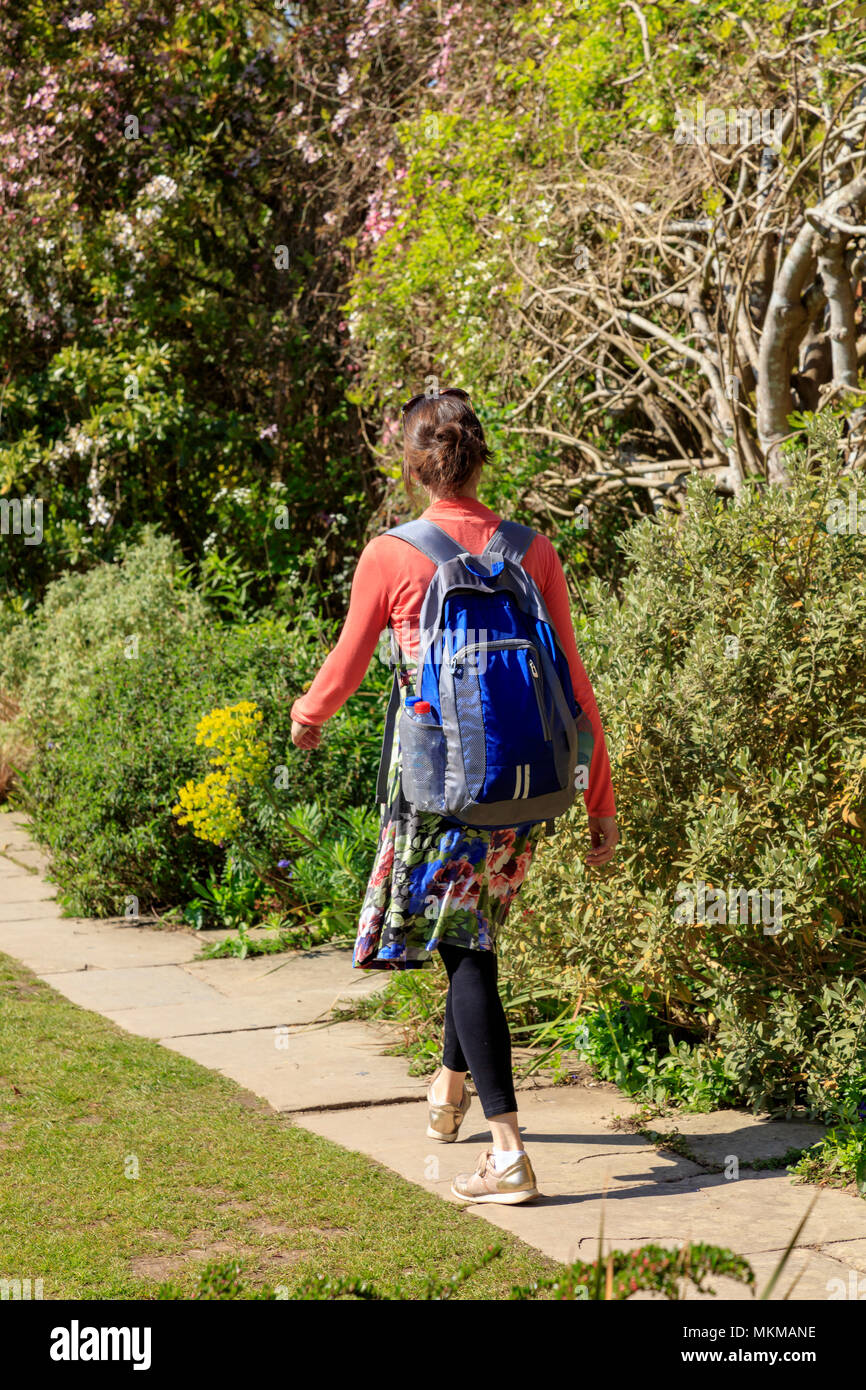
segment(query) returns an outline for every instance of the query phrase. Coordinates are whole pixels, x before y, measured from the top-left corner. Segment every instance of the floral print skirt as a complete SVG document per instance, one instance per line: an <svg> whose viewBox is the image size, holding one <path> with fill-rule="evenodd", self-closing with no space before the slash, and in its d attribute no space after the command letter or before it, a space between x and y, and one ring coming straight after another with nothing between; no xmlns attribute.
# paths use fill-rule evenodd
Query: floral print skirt
<svg viewBox="0 0 866 1390"><path fill-rule="evenodd" d="M388 776L388 800L383 809L375 861L369 878L353 954L354 969L408 969L429 966L440 941L470 949L494 950L497 933L527 873L536 844L545 832L542 824L487 830L464 826L434 813L416 811L404 799L401 788L399 738L396 729Z"/></svg>

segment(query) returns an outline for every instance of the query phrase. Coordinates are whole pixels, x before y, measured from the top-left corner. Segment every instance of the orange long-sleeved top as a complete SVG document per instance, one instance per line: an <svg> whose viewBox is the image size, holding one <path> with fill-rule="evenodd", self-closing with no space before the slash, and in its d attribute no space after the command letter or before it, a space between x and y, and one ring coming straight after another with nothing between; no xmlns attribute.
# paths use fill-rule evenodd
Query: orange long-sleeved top
<svg viewBox="0 0 866 1390"><path fill-rule="evenodd" d="M383 631L391 624L408 659L415 658L423 599L435 570L433 561L402 540L383 534L369 542L360 556L353 579L348 613L337 643L324 662L306 693L294 701L291 714L298 723L319 726L329 719L357 689L363 679ZM602 817L616 814L608 752L592 686L577 651L564 572L555 549L547 538L537 533L523 560L524 567L539 587L568 662L575 698L591 720L595 742L584 799L588 814ZM481 554L502 518L474 498L457 497L437 500L423 512L423 518L437 524L470 554Z"/></svg>

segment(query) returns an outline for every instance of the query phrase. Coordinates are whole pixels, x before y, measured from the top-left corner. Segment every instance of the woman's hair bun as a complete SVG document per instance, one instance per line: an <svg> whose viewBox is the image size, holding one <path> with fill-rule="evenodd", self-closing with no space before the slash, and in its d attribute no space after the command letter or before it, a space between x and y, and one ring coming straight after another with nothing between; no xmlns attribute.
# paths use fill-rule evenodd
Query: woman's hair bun
<svg viewBox="0 0 866 1390"><path fill-rule="evenodd" d="M404 479L410 487L413 475L424 486L444 495L459 493L481 465L489 460L490 454L480 423L468 403L458 397L439 396L424 400L412 410L405 422Z"/></svg>
<svg viewBox="0 0 866 1390"><path fill-rule="evenodd" d="M462 423L456 420L445 422L437 427L434 434L435 441L443 446L456 450L467 445L472 436Z"/></svg>

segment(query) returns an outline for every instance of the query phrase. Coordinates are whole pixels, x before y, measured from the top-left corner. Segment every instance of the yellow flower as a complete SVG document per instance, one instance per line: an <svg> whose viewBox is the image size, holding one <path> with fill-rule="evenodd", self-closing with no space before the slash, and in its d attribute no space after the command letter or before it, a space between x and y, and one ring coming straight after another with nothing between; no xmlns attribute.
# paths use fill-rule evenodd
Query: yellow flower
<svg viewBox="0 0 866 1390"><path fill-rule="evenodd" d="M214 750L209 759L215 766L225 768L237 782L254 783L262 778L267 768L268 756L266 744L256 737L264 715L254 702L242 701L233 706L216 709L201 719L197 727L196 743Z"/></svg>
<svg viewBox="0 0 866 1390"><path fill-rule="evenodd" d="M226 773L216 772L209 774L200 784L189 780L179 792L179 803L171 809L181 825L190 825L197 838L215 843L221 843L230 839L243 826L244 821L238 801L231 787L231 780Z"/></svg>
<svg viewBox="0 0 866 1390"><path fill-rule="evenodd" d="M209 760L215 769L200 782L188 781L180 791L178 804L171 809L181 825L190 825L198 838L216 843L227 842L243 826L244 820L237 792L240 785L257 783L266 775L268 764L268 747L258 736L264 715L254 702L242 701L233 706L214 709L199 721L196 731L196 744L210 749Z"/></svg>

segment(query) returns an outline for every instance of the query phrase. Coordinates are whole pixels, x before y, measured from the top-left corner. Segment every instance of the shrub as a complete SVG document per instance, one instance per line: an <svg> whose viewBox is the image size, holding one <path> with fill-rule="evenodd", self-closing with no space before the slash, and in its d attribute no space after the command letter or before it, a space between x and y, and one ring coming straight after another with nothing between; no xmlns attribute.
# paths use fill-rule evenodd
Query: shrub
<svg viewBox="0 0 866 1390"><path fill-rule="evenodd" d="M291 912L307 924L315 917L318 936L351 931L357 919L378 834L379 816L374 807L328 808L311 804L292 804L285 796L289 768L271 757L264 736L264 713L255 702L245 701L209 712L197 724L196 743L207 747L211 770L199 781L185 782L172 813L181 825L189 825L197 839L226 846L235 871L224 885L211 884L193 907L197 926L203 913L216 911L220 925L247 925L250 908L267 892L271 909ZM237 948L249 948L242 939Z"/></svg>
<svg viewBox="0 0 866 1390"><path fill-rule="evenodd" d="M333 812L369 799L378 756L379 717L369 718L371 702L380 699L386 669L374 662L360 697L329 724L321 753L301 754L290 744L290 704L317 668L327 637L315 617L290 619L263 614L252 624L225 626L202 615L193 600L187 609L172 587L163 593L163 606L187 616L171 625L153 615L150 629L142 624L135 658L125 658L115 633L129 630L121 598L128 591L119 572L107 566L121 599L103 574L104 641L86 643L86 627L81 632L81 694L74 695L70 658L63 654L59 664L68 664L68 679L53 681L46 653L75 651L80 631L64 604L55 609L60 635L54 643L54 615L35 620L45 664L24 687L31 699L27 728L36 748L33 762L23 778L20 799L33 818L35 834L51 848L54 871L68 907L78 914L123 912L127 896L137 896L141 910L184 902L194 894L193 881L221 868L225 849L199 840L170 814L181 787L199 773L202 761L194 740L197 723L214 708L248 700L261 707L269 764L284 766L280 792L287 806L316 800Z"/></svg>
<svg viewBox="0 0 866 1390"><path fill-rule="evenodd" d="M583 868L587 821L577 806L557 838L542 847L535 875L511 916L504 941L507 966L518 981L556 982L562 999L617 1000L628 997L633 981L660 1022L696 1044L694 1065L721 1062L737 1099L758 1107L789 1108L804 1103L818 1116L831 1112L838 1093L866 1076L866 948L863 891L866 880L866 692L863 676L866 653L866 535L830 525L838 504L856 503L855 480L839 473L838 422L826 416L808 420L806 440L789 455L794 484L788 492L751 486L737 505L723 506L701 478L692 479L683 514L640 522L622 542L632 567L618 604L600 583L591 587L580 647L595 684L612 758L622 841L616 862L596 876ZM757 901L734 896L740 889L768 891L756 922Z"/></svg>
<svg viewBox="0 0 866 1390"><path fill-rule="evenodd" d="M106 670L119 654L133 660L140 643L152 641L155 646L178 643L206 619L207 607L197 592L178 583L182 560L177 543L149 526L136 545L120 544L117 562L99 564L83 573L68 573L48 586L43 604L0 637L0 685L19 699L27 716L44 724L62 721L90 690L106 679Z"/></svg>

